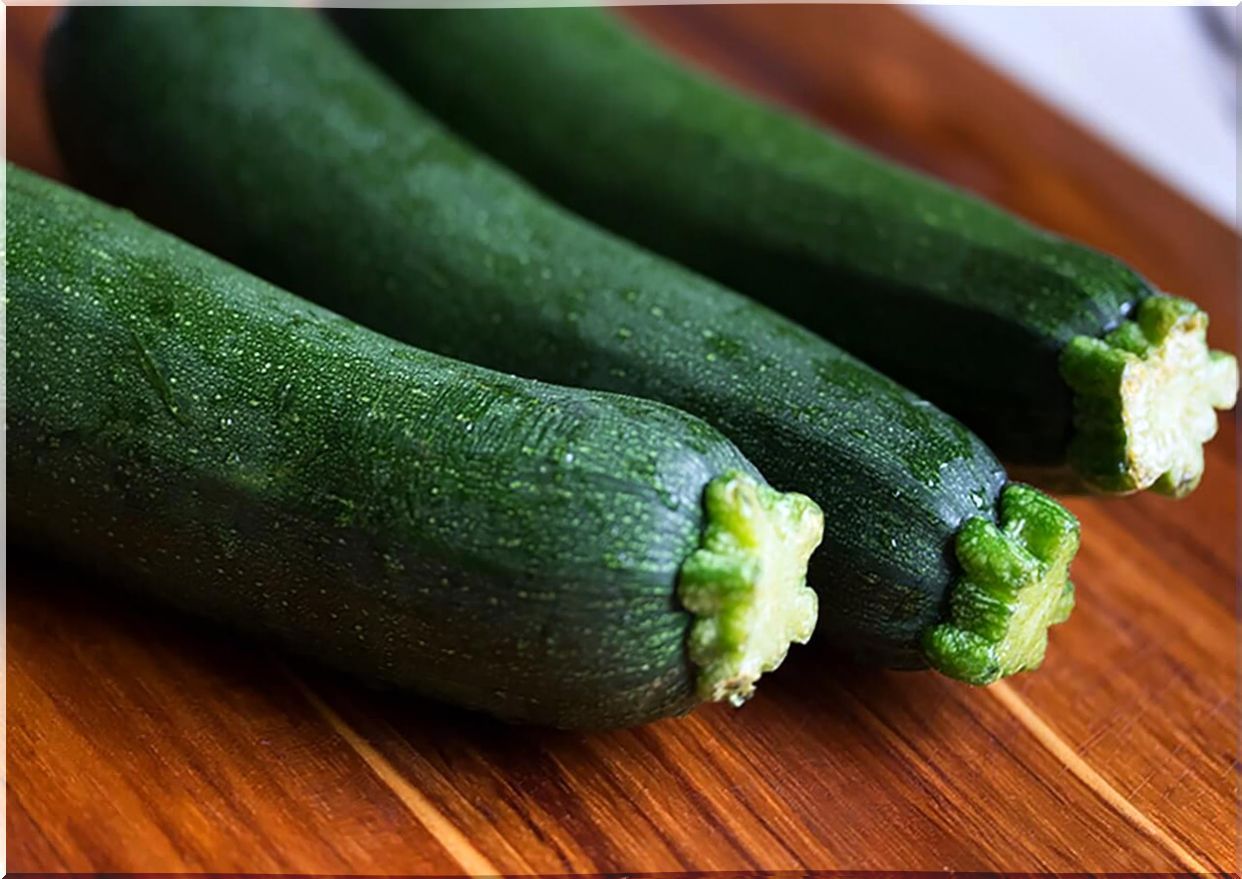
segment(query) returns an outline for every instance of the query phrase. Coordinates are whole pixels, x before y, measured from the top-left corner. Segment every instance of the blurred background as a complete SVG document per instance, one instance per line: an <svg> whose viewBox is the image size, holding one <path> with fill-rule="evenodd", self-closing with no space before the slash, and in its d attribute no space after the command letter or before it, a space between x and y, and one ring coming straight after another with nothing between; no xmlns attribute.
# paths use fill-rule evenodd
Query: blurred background
<svg viewBox="0 0 1242 879"><path fill-rule="evenodd" d="M1221 219L1233 223L1236 216L1238 91L1239 7L1017 7L929 6L913 8L922 19L972 50L1157 173Z"/></svg>

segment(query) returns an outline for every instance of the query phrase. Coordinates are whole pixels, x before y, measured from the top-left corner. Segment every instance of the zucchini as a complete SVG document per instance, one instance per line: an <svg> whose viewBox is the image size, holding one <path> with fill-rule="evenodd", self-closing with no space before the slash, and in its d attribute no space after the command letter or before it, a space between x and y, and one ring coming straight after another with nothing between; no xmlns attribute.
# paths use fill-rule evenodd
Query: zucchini
<svg viewBox="0 0 1242 879"><path fill-rule="evenodd" d="M822 516L808 498L774 492L734 446L703 422L661 404L517 379L403 346L275 288L122 213L10 165L7 186L8 522L33 543L76 556L169 603L234 624L344 669L513 720L571 727L619 727L687 711L702 700L745 699L760 674L779 665L791 641L804 642L813 629L817 598L805 584L805 561L819 540Z"/></svg>
<svg viewBox="0 0 1242 879"><path fill-rule="evenodd" d="M1162 294L1120 261L1032 226L972 196L885 162L789 114L717 85L655 52L605 10L571 9L341 11L337 14L357 43L422 105L573 210L744 292L822 334L960 418L1024 476L1053 487L1119 494L1145 489L1180 497L1195 488L1203 471L1203 445L1217 432L1215 411L1233 406L1238 382L1235 357L1207 349L1207 315L1190 302Z"/></svg>
<svg viewBox="0 0 1242 879"><path fill-rule="evenodd" d="M414 345L530 377L657 399L699 415L732 439L778 487L805 491L825 510L825 546L811 561L810 583L820 592L822 640L865 661L900 667L931 667L977 684L1040 664L1046 628L1066 615L1073 597L1066 574L1078 529L1071 515L1024 486L1008 486L1005 472L979 440L955 421L819 338L751 301L576 219L453 137L370 68L315 15L294 9L73 8L50 39L47 71L53 123L69 168L85 185L315 301ZM1059 543L1031 550L1030 535L1043 528L1062 534ZM997 555L1022 559L1010 572L991 577ZM1003 614L981 629L976 623L994 608Z"/></svg>

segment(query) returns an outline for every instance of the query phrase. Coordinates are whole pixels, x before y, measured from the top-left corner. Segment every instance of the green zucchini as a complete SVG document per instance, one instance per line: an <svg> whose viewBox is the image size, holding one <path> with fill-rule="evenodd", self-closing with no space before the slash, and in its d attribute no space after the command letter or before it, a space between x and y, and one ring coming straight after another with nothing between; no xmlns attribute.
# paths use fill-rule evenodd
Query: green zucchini
<svg viewBox="0 0 1242 879"><path fill-rule="evenodd" d="M1178 497L1194 489L1203 471L1203 445L1216 433L1216 410L1233 406L1238 384L1236 359L1206 347L1207 315L1188 301L1163 295L1120 261L1032 226L972 196L887 163L787 113L715 84L655 52L605 10L583 8L490 10L353 10L337 14L357 43L422 105L573 210L740 290L803 323L962 419L1023 475L1051 486L1118 494L1149 488Z"/></svg>
<svg viewBox="0 0 1242 879"><path fill-rule="evenodd" d="M816 597L805 584L805 564L822 531L821 514L807 497L774 492L732 444L701 421L658 403L548 385L484 370L404 346L296 298L110 207L10 166L7 187L8 522L32 542L71 554L183 608L239 625L342 668L510 719L572 727L625 726L687 711L702 700L741 699L815 626Z"/></svg>
<svg viewBox="0 0 1242 879"><path fill-rule="evenodd" d="M295 9L82 8L73 9L50 39L47 74L53 123L69 169L87 186L309 298L411 344L524 376L653 398L692 412L727 434L776 486L809 494L825 511L825 546L812 559L809 580L821 595L821 640L872 663L936 669L978 684L1040 664L1046 628L1068 614L1073 592L1065 574L1078 537L1072 516L1028 488L1007 485L1005 472L979 440L955 421L847 355L773 312L576 219L453 137L369 67L315 15ZM1062 536L1035 548L1030 535L1045 530ZM1021 561L998 575L1000 556Z"/></svg>

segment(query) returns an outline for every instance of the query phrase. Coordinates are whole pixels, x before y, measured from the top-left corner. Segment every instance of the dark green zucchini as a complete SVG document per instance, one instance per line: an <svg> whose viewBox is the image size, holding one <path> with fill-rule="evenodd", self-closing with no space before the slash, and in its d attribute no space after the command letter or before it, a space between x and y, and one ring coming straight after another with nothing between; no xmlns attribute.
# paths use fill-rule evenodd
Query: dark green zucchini
<svg viewBox="0 0 1242 879"><path fill-rule="evenodd" d="M819 511L806 497L775 493L727 439L695 418L657 403L537 383L455 362L402 345L298 299L111 208L10 166L7 187L8 520L26 539L82 558L169 602L258 632L327 663L507 718L570 727L626 726L689 710L701 700L748 697L759 675L779 664L791 640L805 642L815 625L816 597L805 585L805 563L823 528Z"/></svg>
<svg viewBox="0 0 1242 879"><path fill-rule="evenodd" d="M724 431L777 485L807 492L825 509L825 546L812 560L811 583L820 593L823 640L870 661L905 667L927 666L977 683L1039 664L1046 627L1064 616L1073 597L1065 574L1078 534L1072 516L1028 489L1007 486L1005 473L981 442L958 423L837 349L765 308L574 218L444 131L367 65L316 16L299 10L82 7L71 11L50 39L47 73L53 123L68 166L81 182L285 286L388 334L425 348L531 377L651 397L693 412ZM969 578L993 556L958 538L972 521L1026 566L999 577L986 596L964 584L962 555ZM1028 551L1029 535L1042 527L1063 533L1055 552L1040 543L1038 564ZM985 606L1006 616L979 628ZM1038 638L1019 636L1029 624Z"/></svg>
<svg viewBox="0 0 1242 879"><path fill-rule="evenodd" d="M1191 303L1163 295L1120 261L1034 227L972 196L892 165L783 112L711 82L652 50L605 10L571 9L341 11L338 16L361 47L423 106L572 209L771 305L960 417L1023 475L1053 486L1122 494L1146 488L1180 497L1195 488L1203 470L1202 446L1216 432L1215 408L1230 408L1238 392L1235 358L1206 348L1207 315Z"/></svg>

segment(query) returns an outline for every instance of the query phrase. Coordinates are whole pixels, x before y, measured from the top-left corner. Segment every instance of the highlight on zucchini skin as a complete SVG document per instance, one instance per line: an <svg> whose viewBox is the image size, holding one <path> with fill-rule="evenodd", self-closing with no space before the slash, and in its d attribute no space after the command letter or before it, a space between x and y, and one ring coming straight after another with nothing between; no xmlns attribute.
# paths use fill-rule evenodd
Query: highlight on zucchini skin
<svg viewBox="0 0 1242 879"><path fill-rule="evenodd" d="M956 538L955 554L963 572L949 594L947 620L926 630L922 641L930 665L947 676L976 685L985 685L1007 676L1037 668L1045 657L1048 627L1067 620L1074 606L1074 587L1067 574L1079 545L1079 523L1071 513L1042 492L1022 484L1010 484L1003 490L1000 501L1000 527L981 517L966 520Z"/></svg>
<svg viewBox="0 0 1242 879"><path fill-rule="evenodd" d="M1202 473L1202 446L1215 433L1212 411L1233 406L1233 358L1176 341L1182 335L1197 336L1207 319L1184 312L1172 327L1155 318L1141 336L1126 316L1152 309L1168 315L1161 292L1119 259L1038 228L974 195L886 161L781 108L768 105L680 62L606 9L340 10L332 16L367 56L439 118L572 210L763 302L851 352L963 421L990 445L1012 473L1050 490L1123 494L1146 489L1176 497L1192 491ZM1170 338L1142 338L1163 326Z"/></svg>
<svg viewBox="0 0 1242 879"><path fill-rule="evenodd" d="M774 491L726 438L700 420L657 402L530 381L410 348L297 298L102 203L9 164L6 183L7 459L9 525L19 539L86 563L130 588L379 684L407 689L514 721L574 728L630 726L688 712L706 700L740 700L815 626L816 598L805 585L805 565L823 530L820 510L806 497Z"/></svg>
<svg viewBox="0 0 1242 879"><path fill-rule="evenodd" d="M1238 395L1238 368L1235 356L1207 347L1208 314L1188 300L1156 294L1139 302L1132 315L1102 338L1074 337L1061 353L1060 372L1074 393L1074 431L1068 454L1072 469L1090 490L1110 494L1126 494L1147 489L1173 497L1184 497L1198 485L1204 469L1203 447L1217 432L1216 410L1232 409Z"/></svg>

